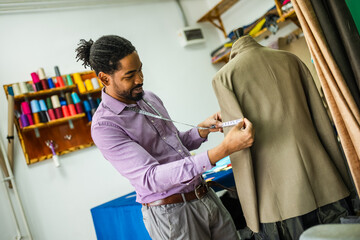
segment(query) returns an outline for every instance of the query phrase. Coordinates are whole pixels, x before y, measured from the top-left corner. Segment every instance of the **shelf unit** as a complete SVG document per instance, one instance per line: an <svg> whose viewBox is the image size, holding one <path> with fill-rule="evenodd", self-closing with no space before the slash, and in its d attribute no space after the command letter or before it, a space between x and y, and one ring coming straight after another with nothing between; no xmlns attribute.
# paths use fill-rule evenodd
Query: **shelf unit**
<svg viewBox="0 0 360 240"><path fill-rule="evenodd" d="M197 21L198 23L203 22L209 22L217 28L222 32L225 38L227 38L227 33L221 19L221 15L223 14L235 4L240 0L222 0L211 9ZM281 6L281 0L274 0L276 8L274 12L279 15L279 19L276 20L280 28L281 27L286 24L283 23L288 19L292 21L300 27L300 25L296 17L295 11L293 9L287 12L283 12ZM211 63L215 64L222 62L228 62L230 54L230 52L220 57ZM256 40L264 34L269 32L267 28L263 28L263 29L255 34L254 37ZM256 23L266 15L266 14L260 18L252 25L256 25Z"/></svg>
<svg viewBox="0 0 360 240"><path fill-rule="evenodd" d="M52 153L50 148L46 145L46 141L52 140L56 146L55 151L57 155L61 155L65 154L89 147L94 145L90 131L91 124L86 117L86 113L82 113L54 120L44 123L40 123L21 128L17 118L14 122L20 142L25 158L27 164L31 164L52 158ZM15 110L20 112L21 106L21 102L36 99L43 99L52 95L63 95L67 92L76 92L78 95L81 101L86 100L90 97L97 98L101 96L101 88L85 92L80 94L75 84L69 86L39 91L15 96L14 98L15 106ZM83 82L96 76L95 71L87 71L79 73ZM9 84L3 86L7 98L8 96L8 87L13 85ZM74 80L73 74L70 74L71 78Z"/></svg>
<svg viewBox="0 0 360 240"><path fill-rule="evenodd" d="M196 22L200 23L198 22L204 22L208 21L223 32L225 39L227 36L227 34L224 27L221 17L221 15L227 11L229 9L236 3L240 1L238 0L222 0ZM218 23L214 22L217 21Z"/></svg>

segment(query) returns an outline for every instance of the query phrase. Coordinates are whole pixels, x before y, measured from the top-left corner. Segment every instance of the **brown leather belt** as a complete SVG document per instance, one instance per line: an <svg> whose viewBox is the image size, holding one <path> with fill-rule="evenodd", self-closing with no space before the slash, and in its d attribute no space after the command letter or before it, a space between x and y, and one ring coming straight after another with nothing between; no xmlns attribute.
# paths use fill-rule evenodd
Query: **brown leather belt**
<svg viewBox="0 0 360 240"><path fill-rule="evenodd" d="M170 204L185 202L182 196L182 194L175 194L173 195L172 195L163 199L157 200L153 202L147 203L142 203L143 206L156 206ZM183 194L186 201L192 201L190 200L200 199L205 196L208 192L208 185L207 187L206 183L204 183L197 186L194 191L186 193Z"/></svg>

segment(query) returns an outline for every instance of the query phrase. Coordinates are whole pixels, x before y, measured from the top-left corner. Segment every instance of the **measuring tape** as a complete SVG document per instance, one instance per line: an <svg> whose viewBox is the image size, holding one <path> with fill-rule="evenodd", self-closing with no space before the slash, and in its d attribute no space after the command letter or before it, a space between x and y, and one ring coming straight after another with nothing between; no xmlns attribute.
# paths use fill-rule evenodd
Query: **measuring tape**
<svg viewBox="0 0 360 240"><path fill-rule="evenodd" d="M210 127L202 127L196 126L189 124L180 122L170 119L162 117L156 109L148 102L143 99L145 103L151 107L158 115L153 114L138 108L134 107L129 107L127 108L137 113L152 117L163 120L188 126L202 130L209 129L213 129L217 126L213 125ZM236 125L240 122L244 120L242 118L240 119L234 120L226 122L221 123L221 127L228 127Z"/></svg>

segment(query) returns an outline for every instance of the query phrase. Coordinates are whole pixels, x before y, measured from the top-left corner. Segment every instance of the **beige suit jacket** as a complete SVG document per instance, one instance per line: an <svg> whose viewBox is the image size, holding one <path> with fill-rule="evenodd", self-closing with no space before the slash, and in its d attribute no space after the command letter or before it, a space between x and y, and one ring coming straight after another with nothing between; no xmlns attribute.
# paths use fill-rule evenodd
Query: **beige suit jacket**
<svg viewBox="0 0 360 240"><path fill-rule="evenodd" d="M230 155L237 191L248 227L255 232L259 232L259 223L265 223L276 222L309 213L317 208L341 199L349 195L348 189L351 185L344 158L337 142L334 131L310 73L304 64L294 55L288 52L267 48L260 45L248 35L239 39L234 43L229 62L214 76L213 85L221 110L223 121L227 121L245 117L251 121L255 129L255 141L252 147ZM228 133L229 129L224 129L224 134Z"/></svg>

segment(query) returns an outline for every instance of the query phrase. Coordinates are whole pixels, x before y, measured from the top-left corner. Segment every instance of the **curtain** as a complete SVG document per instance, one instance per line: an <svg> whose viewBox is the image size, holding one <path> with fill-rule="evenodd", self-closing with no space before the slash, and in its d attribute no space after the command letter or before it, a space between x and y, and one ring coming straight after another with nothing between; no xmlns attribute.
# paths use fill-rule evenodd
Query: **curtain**
<svg viewBox="0 0 360 240"><path fill-rule="evenodd" d="M347 16L345 17L339 18L335 18L332 13L331 9L327 3L328 0L311 0L312 5L320 26L324 34L324 36L334 60L339 68L346 83L351 93L358 108L360 108L360 90L359 85L356 81L355 73L360 72L360 66L358 66L359 70L352 67L351 62L348 56L357 55L351 52L357 53L356 52L360 51L359 45L357 50L353 47L354 50L349 49L344 46L349 46L343 44L344 40L346 41L351 34L341 34L340 29L344 29L336 26L342 26L352 19L350 12L349 14L342 14ZM344 11L343 9L347 9L346 3L343 2L342 11ZM339 24L339 19L346 19L341 22ZM342 0L338 0L338 3L342 2ZM360 81L360 73L358 78ZM356 28L355 33L357 34ZM354 27L356 27L354 23Z"/></svg>
<svg viewBox="0 0 360 240"><path fill-rule="evenodd" d="M335 60L326 40L325 36L315 12L313 6L309 0L292 0L295 11L302 28L308 46L314 62L314 64L320 80L326 101L343 148L358 195L360 194L360 114L359 109L338 65Z"/></svg>

